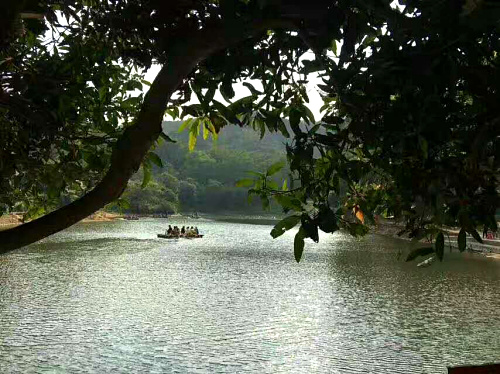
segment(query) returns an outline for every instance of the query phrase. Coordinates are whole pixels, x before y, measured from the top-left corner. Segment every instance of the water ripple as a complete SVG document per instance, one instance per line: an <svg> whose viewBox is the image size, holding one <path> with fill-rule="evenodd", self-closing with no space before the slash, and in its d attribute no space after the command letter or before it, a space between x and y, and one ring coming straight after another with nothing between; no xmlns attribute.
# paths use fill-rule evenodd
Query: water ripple
<svg viewBox="0 0 500 374"><path fill-rule="evenodd" d="M471 255L450 254L444 263L423 269L396 260L396 255L407 243L375 236L360 240L341 234L323 235L319 244L307 243L304 261L297 265L293 259L293 233L287 233L276 241L269 237L270 226L197 221L205 236L202 240L167 241L156 238L156 233L164 230L165 220L81 224L44 241L0 258L0 373L51 372L92 373L112 372L197 373L445 373L448 365L468 364L499 361L500 300L500 263Z"/></svg>

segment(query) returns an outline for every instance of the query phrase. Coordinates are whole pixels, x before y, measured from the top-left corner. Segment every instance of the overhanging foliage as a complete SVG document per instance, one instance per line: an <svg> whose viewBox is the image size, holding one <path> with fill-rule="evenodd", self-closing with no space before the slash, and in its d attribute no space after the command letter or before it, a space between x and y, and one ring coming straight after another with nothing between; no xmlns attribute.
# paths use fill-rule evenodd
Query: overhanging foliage
<svg viewBox="0 0 500 374"><path fill-rule="evenodd" d="M175 2L137 1L45 3L45 21L60 27L52 11L59 9L68 16L62 39L53 41L50 51L42 43L41 30L31 30L10 38L0 55L4 65L12 55L19 56L8 72L25 80L31 75L63 80L49 96L54 99L27 104L24 99L32 100L28 92L44 97L47 85L29 85L28 91L3 78L3 132L13 139L2 153L1 160L13 159L13 165L28 165L25 171L49 169L49 154L62 166L60 186L32 175L41 185L41 193L10 182L21 174L20 166L1 170L10 180L4 185L7 209L24 196L36 205L51 187L53 196L70 191L74 177L63 152L67 140L76 135L90 136L96 130L101 138L90 153L114 151L114 156L97 158L104 164L89 171L82 164L74 166L88 186L106 167L110 168L100 185L106 191L106 182L120 185L112 194L103 191L93 208L115 199L161 132L161 117L165 111L181 118L195 117L193 133L216 134L227 124L250 126L261 132L278 130L293 140L287 150L292 175L288 188L276 189L266 182L251 189L263 199L274 198L301 218L295 255L300 260L305 236L317 241L317 228L332 232L343 226L356 235L366 232L364 225L381 215L405 218L410 236L418 237L445 225L458 225L471 234L479 224L496 229L494 214L499 204L498 194L500 117L499 109L499 6L494 1L401 1L400 5L384 0L374 1L186 1ZM34 122L8 100L21 99L21 108L53 111L64 97L68 104L40 126L45 138L61 141L55 155L36 142L27 142L28 151L11 154L12 144L22 144ZM122 76L125 69L149 67L154 62L164 65L145 99L132 102L127 93L141 77ZM315 118L308 108L307 83L312 76L322 78L320 88L324 102L322 118ZM234 101L233 84L244 79L250 95ZM79 154L91 143L87 137L80 143L68 143L68 148ZM82 56L82 64L68 58L73 50ZM31 241L16 242L11 235L9 250ZM63 76L59 71L78 67L78 72ZM38 157L32 157L32 149L45 149ZM218 90L226 102L213 99ZM65 225L73 224L81 214L76 214ZM190 104L191 97L197 97L199 104ZM41 228L33 221L33 231ZM124 119L113 119L120 112Z"/></svg>

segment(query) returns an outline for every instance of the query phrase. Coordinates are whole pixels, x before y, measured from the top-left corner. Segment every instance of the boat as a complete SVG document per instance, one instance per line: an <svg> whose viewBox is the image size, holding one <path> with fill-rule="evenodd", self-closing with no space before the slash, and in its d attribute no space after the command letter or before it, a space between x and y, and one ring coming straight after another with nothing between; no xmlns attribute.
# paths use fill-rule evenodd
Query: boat
<svg viewBox="0 0 500 374"><path fill-rule="evenodd" d="M175 236L163 234L157 234L158 239L159 238L168 239L188 239L203 238L204 235L185 236Z"/></svg>

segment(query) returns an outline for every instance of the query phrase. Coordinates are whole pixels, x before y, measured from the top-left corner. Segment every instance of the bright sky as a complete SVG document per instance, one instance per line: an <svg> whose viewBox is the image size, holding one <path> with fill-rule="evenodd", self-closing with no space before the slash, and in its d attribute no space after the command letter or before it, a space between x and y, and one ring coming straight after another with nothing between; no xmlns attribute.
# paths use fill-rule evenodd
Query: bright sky
<svg viewBox="0 0 500 374"><path fill-rule="evenodd" d="M319 83L321 83L321 79L312 74L307 77L311 80L307 86L307 91L310 101L308 106L314 115L316 120L321 119L320 108L324 104L316 86ZM234 101L251 94L249 90L241 83L237 83L232 86L235 92ZM150 68L146 74L145 79L150 82L154 80L160 69L160 65L155 65ZM219 102L226 103L221 94L217 92L214 97ZM262 85L257 81L247 81L252 83L257 89L262 89ZM308 52L303 57L313 59L312 52ZM199 102L194 94L190 103L199 103ZM146 90L147 86L145 86Z"/></svg>

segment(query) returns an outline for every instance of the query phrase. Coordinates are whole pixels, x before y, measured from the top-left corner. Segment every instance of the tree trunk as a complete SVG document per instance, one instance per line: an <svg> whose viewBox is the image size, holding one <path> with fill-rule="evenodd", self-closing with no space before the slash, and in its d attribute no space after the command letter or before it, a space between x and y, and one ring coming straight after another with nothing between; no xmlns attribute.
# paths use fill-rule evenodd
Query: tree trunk
<svg viewBox="0 0 500 374"><path fill-rule="evenodd" d="M201 30L174 46L168 54L169 58L158 74L145 97L142 107L137 119L133 125L126 129L114 148L110 167L106 175L94 189L82 197L70 204L28 223L0 232L0 254L28 245L66 228L78 222L119 197L126 187L129 179L139 168L144 157L160 134L163 117L169 98L197 64L216 51L268 29L283 26L281 21L268 20L255 22L251 25L242 25L236 34L233 29L230 33L222 24L216 25L208 30ZM284 23L287 28L289 23Z"/></svg>

